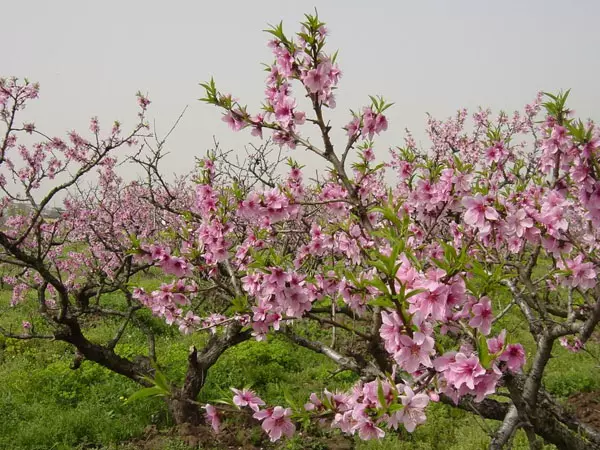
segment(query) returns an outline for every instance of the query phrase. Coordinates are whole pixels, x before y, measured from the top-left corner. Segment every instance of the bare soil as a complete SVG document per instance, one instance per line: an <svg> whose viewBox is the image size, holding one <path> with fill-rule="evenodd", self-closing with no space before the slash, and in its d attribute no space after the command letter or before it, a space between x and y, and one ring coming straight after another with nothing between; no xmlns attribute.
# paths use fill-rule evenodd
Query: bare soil
<svg viewBox="0 0 600 450"><path fill-rule="evenodd" d="M570 407L578 419L590 426L600 431L600 390L597 391L577 393L570 397L567 402Z"/></svg>

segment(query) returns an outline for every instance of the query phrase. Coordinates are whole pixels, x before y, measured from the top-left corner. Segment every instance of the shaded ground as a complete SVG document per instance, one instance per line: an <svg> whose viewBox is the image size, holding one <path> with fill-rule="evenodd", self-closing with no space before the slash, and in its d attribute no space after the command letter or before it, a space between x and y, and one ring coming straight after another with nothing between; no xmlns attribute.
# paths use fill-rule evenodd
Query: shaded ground
<svg viewBox="0 0 600 450"><path fill-rule="evenodd" d="M573 395L568 399L568 403L577 417L583 422L591 426L596 429L600 430L600 390L590 392L584 392Z"/></svg>
<svg viewBox="0 0 600 450"><path fill-rule="evenodd" d="M210 427L202 426L192 426L187 424L172 429L168 431L160 431L154 426L148 427L145 431L143 437L130 442L130 446L136 449L143 450L161 450L167 448L174 439L178 440L192 448L215 449L228 449L251 450L258 448L266 448L268 447L256 445L260 442L252 443L251 436L246 436L246 439L237 432L225 432L215 435Z"/></svg>
<svg viewBox="0 0 600 450"><path fill-rule="evenodd" d="M202 425L196 426L185 424L166 431L159 430L154 426L148 427L141 438L130 441L127 445L126 449L145 450L164 450L171 449L174 441L180 442L189 448L206 450L210 449L249 450L273 450L281 448L281 443L271 443L258 427L249 428L228 425L216 436L210 427ZM333 436L326 438L320 438L305 436L299 436L299 448L315 450L329 449L334 450L349 450L353 448L352 441L341 436Z"/></svg>

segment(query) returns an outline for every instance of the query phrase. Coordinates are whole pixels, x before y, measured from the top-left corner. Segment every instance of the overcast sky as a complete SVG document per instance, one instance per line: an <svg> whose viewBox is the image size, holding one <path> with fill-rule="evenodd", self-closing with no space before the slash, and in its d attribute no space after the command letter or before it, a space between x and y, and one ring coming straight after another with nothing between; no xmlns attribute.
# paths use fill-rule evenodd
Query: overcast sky
<svg viewBox="0 0 600 450"><path fill-rule="evenodd" d="M479 105L512 112L532 100L537 92L572 88L571 105L580 116L598 118L600 53L600 0L559 1L456 1L282 1L203 1L30 0L3 2L0 40L3 44L0 75L26 77L41 83L41 99L32 104L26 115L42 129L54 135L73 129L87 131L89 117L97 115L108 127L114 118L131 125L136 113L135 91L147 91L152 101L150 116L165 131L187 104L190 109L168 145L172 153L167 170L179 173L188 171L194 159L212 145L213 134L226 147L240 147L253 139L248 132L233 134L220 119L219 111L196 100L204 94L197 84L214 76L221 91L232 93L256 112L263 96L265 74L260 63L272 61L264 29L268 23L284 22L284 30L297 32L299 21L316 6L330 30L329 49L340 49L339 62L343 75L338 93L338 108L329 114L335 125L342 126L348 121L348 110L368 103L368 94L380 94L396 104L389 112L390 129L376 150L385 154L388 146L402 143L403 131L407 126L424 145L423 132L426 111L442 119L462 107L473 109Z"/></svg>

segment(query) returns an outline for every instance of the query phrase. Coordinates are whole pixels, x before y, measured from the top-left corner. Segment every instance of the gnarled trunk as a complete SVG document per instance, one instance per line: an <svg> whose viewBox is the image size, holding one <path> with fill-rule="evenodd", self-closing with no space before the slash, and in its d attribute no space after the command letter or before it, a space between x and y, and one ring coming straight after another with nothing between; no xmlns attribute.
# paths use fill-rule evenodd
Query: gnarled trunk
<svg viewBox="0 0 600 450"><path fill-rule="evenodd" d="M61 322L63 326L61 330L55 333L55 338L73 345L77 349L78 353L81 357L94 362L112 371L125 376L139 383L144 386L149 386L149 382L142 377L146 376L151 376L153 371L150 361L146 358L142 358L138 361L133 361L118 355L113 349L106 346L91 342L84 336L79 323L76 319L66 316Z"/></svg>
<svg viewBox="0 0 600 450"><path fill-rule="evenodd" d="M488 419L503 421L503 424L509 422L511 418L515 421L513 425L520 427L524 426L548 443L554 445L560 450L600 450L600 432L583 423L573 415L569 413L560 405L544 390L540 390L538 404L534 413L530 413L525 417L519 416L517 409L510 403L504 403L488 398L479 403L472 403L472 399L464 398L456 405L447 397L442 397L443 402L460 408L473 413L477 413ZM489 447L494 450L504 448L504 444L500 443L495 437Z"/></svg>
<svg viewBox="0 0 600 450"><path fill-rule="evenodd" d="M242 332L240 324L234 323L227 327L223 335L214 335L199 353L195 347L191 347L188 359L188 368L183 386L175 390L168 402L169 408L174 420L178 424L188 423L195 425L203 422L203 414L200 406L196 400L205 383L209 370L226 350L237 344L249 339L251 335L249 330Z"/></svg>

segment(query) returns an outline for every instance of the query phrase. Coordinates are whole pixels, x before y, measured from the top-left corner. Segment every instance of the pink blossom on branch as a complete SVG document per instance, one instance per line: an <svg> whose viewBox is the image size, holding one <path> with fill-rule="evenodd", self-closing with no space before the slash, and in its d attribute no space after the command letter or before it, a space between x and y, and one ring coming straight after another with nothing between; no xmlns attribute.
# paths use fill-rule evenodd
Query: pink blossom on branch
<svg viewBox="0 0 600 450"><path fill-rule="evenodd" d="M213 405L207 404L203 407L206 411L206 417L212 428L215 433L217 433L220 431L221 421L219 414L216 408Z"/></svg>
<svg viewBox="0 0 600 450"><path fill-rule="evenodd" d="M290 421L291 411L289 408L284 408L280 406L275 406L274 408L265 410L258 411L252 416L255 418L262 421L262 428L268 435L271 441L274 442L278 440L283 436L292 437L296 429L295 425Z"/></svg>
<svg viewBox="0 0 600 450"><path fill-rule="evenodd" d="M240 390L233 388L230 389L234 392L233 403L239 407L243 407L247 406L256 412L258 412L260 408L259 407L265 405L265 402L252 391L244 389Z"/></svg>
<svg viewBox="0 0 600 450"><path fill-rule="evenodd" d="M478 303L472 306L471 311L473 315L472 319L469 321L469 325L473 327L478 329L484 335L488 335L490 332L493 318L493 314L490 299L484 296Z"/></svg>
<svg viewBox="0 0 600 450"><path fill-rule="evenodd" d="M424 423L426 420L424 410L429 401L429 397L425 394L420 393L416 395L409 386L405 386L405 396L400 396L403 407L399 413L399 418L403 423L408 432L413 432L417 425Z"/></svg>

